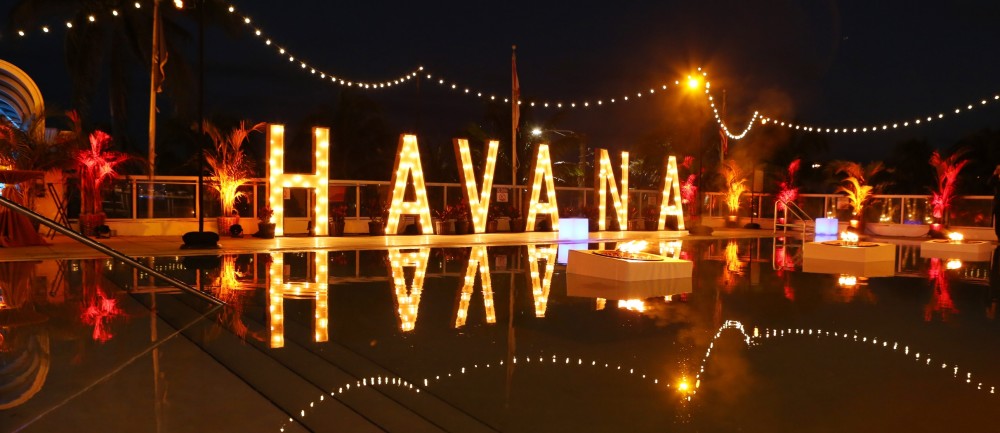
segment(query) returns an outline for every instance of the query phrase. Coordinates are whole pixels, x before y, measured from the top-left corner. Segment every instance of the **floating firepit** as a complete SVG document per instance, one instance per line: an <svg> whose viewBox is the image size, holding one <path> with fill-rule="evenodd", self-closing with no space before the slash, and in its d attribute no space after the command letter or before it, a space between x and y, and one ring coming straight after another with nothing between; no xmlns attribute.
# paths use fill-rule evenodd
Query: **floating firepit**
<svg viewBox="0 0 1000 433"><path fill-rule="evenodd" d="M994 247L991 242L972 240L965 240L963 235L958 232L951 232L947 239L936 239L923 242L921 246L921 257L938 258L947 259L951 258L972 261L989 261Z"/></svg>
<svg viewBox="0 0 1000 433"><path fill-rule="evenodd" d="M686 278L690 279L693 271L693 265L691 261L670 258L644 252L648 245L645 241L633 242L621 244L616 250L574 250L569 252L567 268L567 274L575 274L616 281L641 281Z"/></svg>
<svg viewBox="0 0 1000 433"><path fill-rule="evenodd" d="M859 240L857 233L851 232L842 232L841 239L827 241L806 243L803 250L804 270L810 272L807 268L810 261L849 262L863 263L888 262L894 265L895 259L895 245L891 244L874 242L864 242Z"/></svg>

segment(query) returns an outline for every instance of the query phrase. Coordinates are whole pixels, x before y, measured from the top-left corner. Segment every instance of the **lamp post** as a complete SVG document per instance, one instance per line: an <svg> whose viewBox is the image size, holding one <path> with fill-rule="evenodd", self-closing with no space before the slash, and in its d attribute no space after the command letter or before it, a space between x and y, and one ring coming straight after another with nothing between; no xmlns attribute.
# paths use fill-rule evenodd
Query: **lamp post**
<svg viewBox="0 0 1000 433"><path fill-rule="evenodd" d="M698 147L700 155L698 159L698 178L697 201L696 209L698 213L693 220L688 229L690 234L699 235L711 235L713 229L702 224L703 186L703 178L704 176L703 163L705 156L704 140L702 138L702 129L699 123L695 121L695 132L692 136L698 140ZM702 89L703 84L697 75L688 75L686 85L688 91L695 92Z"/></svg>

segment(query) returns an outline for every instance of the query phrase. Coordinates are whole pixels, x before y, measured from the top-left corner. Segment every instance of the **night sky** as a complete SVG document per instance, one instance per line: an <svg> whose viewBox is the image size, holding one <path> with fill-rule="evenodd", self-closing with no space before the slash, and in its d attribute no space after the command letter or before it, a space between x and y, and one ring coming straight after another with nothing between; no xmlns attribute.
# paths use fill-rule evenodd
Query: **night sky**
<svg viewBox="0 0 1000 433"><path fill-rule="evenodd" d="M755 109L775 117L831 127L880 125L945 112L999 93L1000 2L992 2L748 1L562 2L356 2L312 1L285 2L243 1L232 3L276 42L318 69L350 79L375 81L397 77L420 65L461 85L509 97L511 45L516 44L522 98L551 102L618 97L683 77L700 65L708 71L717 97L724 88L728 96L728 116L734 129L741 130ZM262 121L296 123L326 106L335 106L341 89L303 72L245 29L235 36L214 28L207 33L207 112ZM707 110L704 100L687 100L676 89L624 104L585 110L534 110L533 117L554 127L586 134L591 146L623 148L649 134L668 116L689 116L689 110ZM425 82L370 93L398 132L416 131L432 145L450 145L446 139L465 124L482 121L485 109L481 100ZM958 117L903 131L848 137L829 135L832 156L865 160L884 157L895 142L922 137L944 149L965 135L984 128L1000 128L1000 104L991 104ZM63 61L63 28L46 35L36 32L21 41L12 41L8 27L0 44L0 56L34 75L50 107L66 107L69 102L69 83ZM136 142L144 142L145 82L134 83ZM5 0L0 8L7 15L14 1Z"/></svg>

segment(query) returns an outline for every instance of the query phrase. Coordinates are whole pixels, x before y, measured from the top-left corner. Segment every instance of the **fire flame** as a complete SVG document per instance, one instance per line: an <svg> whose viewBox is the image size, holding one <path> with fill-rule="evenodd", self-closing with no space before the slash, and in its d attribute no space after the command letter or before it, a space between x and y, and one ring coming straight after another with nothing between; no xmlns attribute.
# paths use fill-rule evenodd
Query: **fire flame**
<svg viewBox="0 0 1000 433"><path fill-rule="evenodd" d="M948 238L953 242L960 242L964 240L964 235L958 232L953 232L949 233Z"/></svg>
<svg viewBox="0 0 1000 433"><path fill-rule="evenodd" d="M857 245L859 241L859 237L857 233L846 231L841 233L840 237L842 241L843 241L845 245Z"/></svg>
<svg viewBox="0 0 1000 433"><path fill-rule="evenodd" d="M617 246L616 250L620 252L631 254L639 253L644 251L648 246L648 242L644 240L639 241L632 241L620 244Z"/></svg>

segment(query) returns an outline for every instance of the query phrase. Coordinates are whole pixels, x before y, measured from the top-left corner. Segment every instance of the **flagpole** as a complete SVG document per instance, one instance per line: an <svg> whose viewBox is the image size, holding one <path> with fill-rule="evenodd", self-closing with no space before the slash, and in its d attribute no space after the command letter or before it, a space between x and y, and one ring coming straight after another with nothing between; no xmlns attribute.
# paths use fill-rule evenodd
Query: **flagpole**
<svg viewBox="0 0 1000 433"><path fill-rule="evenodd" d="M516 173L517 171L517 157L516 146L517 140L516 138L519 120L519 86L516 68L516 45L512 45L512 96L511 100L512 120L511 129L512 127L512 147L511 162L512 178L511 201L516 196L520 197L516 189L517 185ZM518 208L521 203L518 201Z"/></svg>
<svg viewBox="0 0 1000 433"><path fill-rule="evenodd" d="M160 45L162 42L160 39L160 14L159 6L160 0L154 0L153 5L153 21L151 57L150 95L149 118L149 124L148 128L149 136L148 152L149 172L149 184L147 190L147 218L153 218L153 201L155 189L154 183L155 171L155 163L156 151L155 147L156 131L156 94L159 86L162 79L160 67Z"/></svg>

